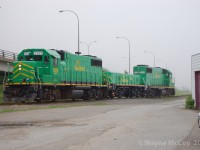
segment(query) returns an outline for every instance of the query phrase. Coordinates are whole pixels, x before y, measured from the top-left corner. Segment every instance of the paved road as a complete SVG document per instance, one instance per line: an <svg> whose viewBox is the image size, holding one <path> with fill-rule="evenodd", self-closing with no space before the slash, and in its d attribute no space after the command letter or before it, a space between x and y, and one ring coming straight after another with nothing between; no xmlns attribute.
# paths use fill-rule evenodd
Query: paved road
<svg viewBox="0 0 200 150"><path fill-rule="evenodd" d="M181 99L175 100L164 102L148 103L144 102L144 103L113 104L96 106L90 106L72 107L29 111L10 113L0 114L0 149L5 150L7 149L12 150L18 149L23 150L27 149L31 150L35 149L52 150L58 149L65 150L120 150L159 149L159 150L164 149L168 150L173 149L187 149L191 147L193 149L199 149L200 141L200 129L197 128L197 111L185 110L183 104L185 100ZM199 143L195 143L196 139Z"/></svg>

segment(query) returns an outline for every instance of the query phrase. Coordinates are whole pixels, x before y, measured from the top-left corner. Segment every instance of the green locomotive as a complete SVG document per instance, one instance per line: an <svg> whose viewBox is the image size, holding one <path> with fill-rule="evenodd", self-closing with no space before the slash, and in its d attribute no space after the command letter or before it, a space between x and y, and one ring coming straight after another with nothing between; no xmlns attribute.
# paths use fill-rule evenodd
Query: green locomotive
<svg viewBox="0 0 200 150"><path fill-rule="evenodd" d="M4 102L13 101L34 101L64 99L95 99L119 97L147 96L156 96L173 95L175 94L174 85L172 82L172 73L168 70L160 68L154 68L144 65L138 65L133 68L133 74L127 74L108 72L102 71L102 60L97 57L88 55L84 56L69 53L69 52L61 50L45 49L24 49L18 56L17 61L13 62L13 72L6 77L4 92Z"/></svg>
<svg viewBox="0 0 200 150"><path fill-rule="evenodd" d="M158 96L167 95L167 96L171 95L175 95L174 83L172 82L173 78L172 79L172 74L169 70L160 68L161 67L150 67L147 65L138 65L133 68L133 71L135 75L139 75L140 76L140 80L141 84L145 86L145 90L144 94L148 96Z"/></svg>
<svg viewBox="0 0 200 150"><path fill-rule="evenodd" d="M157 67L150 67L146 65L140 65L133 67L133 74L124 74L108 72L103 72L103 82L113 86L112 87L109 93L112 93L108 96L111 97L115 97L115 96L120 98L123 96L128 97L130 98L134 96L137 97L141 96L142 97L146 96L147 97L155 97L175 95L174 83L172 81L172 73L168 70Z"/></svg>
<svg viewBox="0 0 200 150"><path fill-rule="evenodd" d="M102 61L100 58L89 56L83 56L72 54L68 52L55 50L39 49L25 49L18 55L18 59L13 64L13 74L8 76L7 81L5 85L4 97L4 101L17 101L36 100L40 101L41 99L45 100L49 99L53 100L58 99L68 99L82 98L86 99L94 96L94 91L100 93L99 95L103 95L99 91L103 87L102 82Z"/></svg>
<svg viewBox="0 0 200 150"><path fill-rule="evenodd" d="M112 97L116 97L115 96L120 98L123 97L123 96L132 98L133 96L137 96L141 95L141 90L143 89L143 85L140 82L140 76L138 75L127 74L117 73L107 72L103 72L103 79L104 83L112 87L109 90L109 97L114 98Z"/></svg>

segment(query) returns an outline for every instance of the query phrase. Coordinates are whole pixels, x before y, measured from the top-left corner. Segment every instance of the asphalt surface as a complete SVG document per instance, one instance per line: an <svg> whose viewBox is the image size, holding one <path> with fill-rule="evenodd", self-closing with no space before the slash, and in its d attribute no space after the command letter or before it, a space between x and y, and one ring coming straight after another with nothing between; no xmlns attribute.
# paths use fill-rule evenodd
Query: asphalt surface
<svg viewBox="0 0 200 150"><path fill-rule="evenodd" d="M150 100L114 100L105 105L80 106L72 107L37 110L26 111L0 114L0 149L5 150L17 150L15 149L26 150L40 149L49 150L124 150L157 149L161 150L192 149L200 149L200 130L197 125L197 111L188 110L184 109L184 99L177 98L177 99L163 101L162 99ZM136 103L135 101L141 101Z"/></svg>

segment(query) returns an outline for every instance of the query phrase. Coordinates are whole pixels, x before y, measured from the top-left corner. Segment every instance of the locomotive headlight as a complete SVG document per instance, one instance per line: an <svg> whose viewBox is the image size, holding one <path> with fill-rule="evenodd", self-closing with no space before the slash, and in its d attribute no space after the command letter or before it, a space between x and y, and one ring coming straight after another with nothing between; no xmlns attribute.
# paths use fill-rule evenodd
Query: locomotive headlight
<svg viewBox="0 0 200 150"><path fill-rule="evenodd" d="M21 63L19 66L20 69L21 65Z"/></svg>
<svg viewBox="0 0 200 150"><path fill-rule="evenodd" d="M21 70L21 68L18 69Z"/></svg>

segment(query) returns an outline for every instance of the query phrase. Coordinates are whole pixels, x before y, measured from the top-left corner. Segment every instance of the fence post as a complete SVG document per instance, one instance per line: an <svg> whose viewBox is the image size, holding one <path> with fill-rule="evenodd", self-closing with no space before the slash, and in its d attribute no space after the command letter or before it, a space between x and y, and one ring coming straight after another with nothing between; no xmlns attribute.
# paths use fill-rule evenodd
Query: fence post
<svg viewBox="0 0 200 150"><path fill-rule="evenodd" d="M3 59L5 56L4 49L3 51L2 49L2 53Z"/></svg>
<svg viewBox="0 0 200 150"><path fill-rule="evenodd" d="M15 57L15 53L13 53L13 57L14 61L16 58Z"/></svg>

